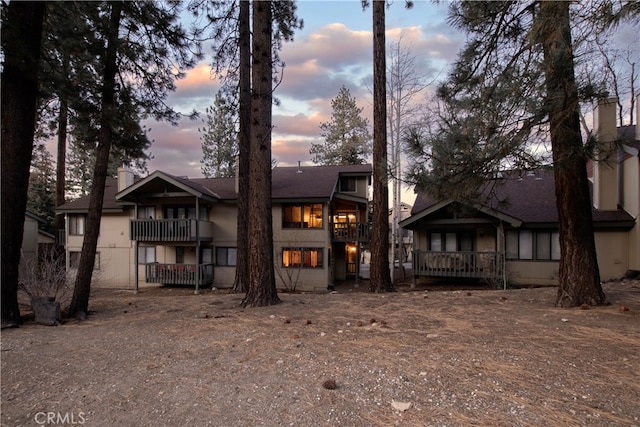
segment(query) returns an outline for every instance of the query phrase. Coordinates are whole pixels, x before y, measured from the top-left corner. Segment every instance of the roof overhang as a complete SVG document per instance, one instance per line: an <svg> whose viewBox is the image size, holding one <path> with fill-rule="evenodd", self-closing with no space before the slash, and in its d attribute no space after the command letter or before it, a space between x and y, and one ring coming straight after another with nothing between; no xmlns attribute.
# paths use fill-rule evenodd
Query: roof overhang
<svg viewBox="0 0 640 427"><path fill-rule="evenodd" d="M219 200L219 196L205 187L196 183L191 184L187 182L182 178L178 178L160 171L156 171L116 194L116 200L120 202L125 201L134 202L142 196L147 197L161 197L163 198L192 196L210 201L215 201ZM160 182L164 182L173 187L171 192L165 188L163 191L158 191L152 188Z"/></svg>
<svg viewBox="0 0 640 427"><path fill-rule="evenodd" d="M418 213L413 215L399 223L400 227L410 229L415 229L422 223L429 222L429 217L438 211L454 203L452 200L447 200L432 205ZM477 204L469 206L478 211L495 218L502 222L506 222L514 227L519 227L523 224L520 219L510 216L484 205ZM462 220L451 220L447 223L454 224L459 224L463 222ZM443 220L438 220L433 223L442 223Z"/></svg>

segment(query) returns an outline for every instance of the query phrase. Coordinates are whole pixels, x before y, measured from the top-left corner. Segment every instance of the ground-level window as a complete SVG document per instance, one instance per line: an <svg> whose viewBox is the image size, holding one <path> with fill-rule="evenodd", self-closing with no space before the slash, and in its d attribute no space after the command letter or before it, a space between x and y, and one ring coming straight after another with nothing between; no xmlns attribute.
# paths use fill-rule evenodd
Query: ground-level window
<svg viewBox="0 0 640 427"><path fill-rule="evenodd" d="M156 246L138 246L138 264L143 264L152 263L156 261Z"/></svg>
<svg viewBox="0 0 640 427"><path fill-rule="evenodd" d="M72 269L77 269L80 261L81 252L77 251L70 251L69 254L69 267ZM94 270L99 270L100 268L100 254L98 251L95 256L94 266Z"/></svg>
<svg viewBox="0 0 640 427"><path fill-rule="evenodd" d="M283 267L292 267L315 268L323 268L323 248L282 248L282 263Z"/></svg>
<svg viewBox="0 0 640 427"><path fill-rule="evenodd" d="M216 266L236 266L237 260L237 248L233 247L216 247Z"/></svg>
<svg viewBox="0 0 640 427"><path fill-rule="evenodd" d="M535 260L560 260L559 231L508 230L506 233L506 259Z"/></svg>
<svg viewBox="0 0 640 427"><path fill-rule="evenodd" d="M283 205L283 228L314 228L318 229L323 227L323 208L322 204L297 204L293 205Z"/></svg>
<svg viewBox="0 0 640 427"><path fill-rule="evenodd" d="M85 227L86 215L69 215L69 235L85 235Z"/></svg>
<svg viewBox="0 0 640 427"><path fill-rule="evenodd" d="M461 251L473 251L473 232L436 232L429 232L429 250L437 252L442 251L450 252Z"/></svg>

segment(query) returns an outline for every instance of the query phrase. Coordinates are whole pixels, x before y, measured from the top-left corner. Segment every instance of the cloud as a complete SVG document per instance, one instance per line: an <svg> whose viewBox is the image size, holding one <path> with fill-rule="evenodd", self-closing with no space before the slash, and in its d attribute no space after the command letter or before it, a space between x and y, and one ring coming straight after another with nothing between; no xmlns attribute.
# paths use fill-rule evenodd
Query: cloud
<svg viewBox="0 0 640 427"><path fill-rule="evenodd" d="M357 106L364 109L362 114L372 124L372 36L370 28L370 14L363 15L360 19L368 22L357 29L340 22L319 25L314 30L296 38L294 42L284 44L281 56L286 65L283 71L283 79L273 93L280 103L273 108L272 152L279 165L311 164L310 143L321 141L319 125L332 119L331 101L338 94L340 87L345 86L356 100ZM417 20L405 14L401 18L387 20L387 44L402 39L402 46L407 46L415 60L416 74L424 76L427 81L439 76L444 78L443 68L453 60L462 42L458 33L439 19L416 25ZM180 175L201 176L199 161L202 157L200 135L197 128L202 125L201 119L194 122L184 119L177 129L165 124L146 123L153 129L150 136L155 139L152 150L155 157L150 163L150 170L159 169ZM193 110L202 111L212 103L221 82L211 76L211 67L204 63L187 73L187 77L177 82L178 91L169 98L169 104L185 114Z"/></svg>

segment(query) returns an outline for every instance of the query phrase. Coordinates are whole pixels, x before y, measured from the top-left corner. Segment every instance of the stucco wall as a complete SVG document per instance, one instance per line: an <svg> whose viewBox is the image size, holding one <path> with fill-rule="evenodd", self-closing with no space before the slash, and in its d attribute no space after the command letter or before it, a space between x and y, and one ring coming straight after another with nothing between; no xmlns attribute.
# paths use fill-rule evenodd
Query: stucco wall
<svg viewBox="0 0 640 427"><path fill-rule="evenodd" d="M629 255L628 251L629 245L629 232L595 232L596 249L601 280L604 281L621 278L629 268Z"/></svg>

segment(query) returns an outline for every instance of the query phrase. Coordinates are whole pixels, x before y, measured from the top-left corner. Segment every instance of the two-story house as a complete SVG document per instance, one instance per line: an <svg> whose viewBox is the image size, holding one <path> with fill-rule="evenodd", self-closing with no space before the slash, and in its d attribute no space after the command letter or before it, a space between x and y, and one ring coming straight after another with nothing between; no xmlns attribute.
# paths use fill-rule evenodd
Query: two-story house
<svg viewBox="0 0 640 427"><path fill-rule="evenodd" d="M237 238L237 178L210 178L190 179L156 171L144 178L135 179L131 171L121 167L117 179L107 180L93 282L98 286L136 289L145 284L187 285L197 288L211 286L230 288L235 277ZM371 165L278 167L272 171L272 213L275 268L282 272L297 270L295 274L276 274L278 288L306 291L326 290L334 281L356 278L359 272L358 257L364 243L369 240L368 197L372 171ZM69 272L77 267L82 245L88 196L61 206L58 211L65 214L66 225L65 242Z"/></svg>
<svg viewBox="0 0 640 427"><path fill-rule="evenodd" d="M401 226L414 231L413 273L417 282L462 278L467 279L482 279L503 284L509 282L530 285L556 285L559 272L560 246L553 170L549 169L532 171L503 171L486 184L491 187L492 196L473 204L462 204L449 200L436 200L423 193L418 194L410 217L401 222ZM640 210L640 126L616 127L616 99L609 99L599 103L594 112L594 133L602 146L599 159L587 165L593 202L592 212L597 255L601 279L606 280L621 278L628 270L640 270L640 226L637 221Z"/></svg>

